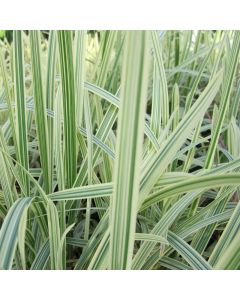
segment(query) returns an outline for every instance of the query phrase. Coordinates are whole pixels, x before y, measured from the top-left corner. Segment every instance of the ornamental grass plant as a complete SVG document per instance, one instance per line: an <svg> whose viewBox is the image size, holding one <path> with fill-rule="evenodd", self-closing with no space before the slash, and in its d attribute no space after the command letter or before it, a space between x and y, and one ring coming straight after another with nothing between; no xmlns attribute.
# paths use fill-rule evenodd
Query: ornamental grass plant
<svg viewBox="0 0 240 300"><path fill-rule="evenodd" d="M61 30L57 31L13 31L11 40L3 36L0 41L0 269L49 270L141 270L181 270L240 269L240 116L239 112L240 92L239 65L240 31L71 31Z"/></svg>

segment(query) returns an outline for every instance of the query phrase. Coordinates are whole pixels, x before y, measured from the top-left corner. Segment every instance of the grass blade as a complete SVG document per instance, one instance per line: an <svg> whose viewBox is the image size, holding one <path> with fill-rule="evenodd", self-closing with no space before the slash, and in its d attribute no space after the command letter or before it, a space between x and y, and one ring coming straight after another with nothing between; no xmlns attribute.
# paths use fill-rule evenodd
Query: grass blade
<svg viewBox="0 0 240 300"><path fill-rule="evenodd" d="M76 146L76 109L75 100L74 77L73 59L72 38L72 32L70 31L60 30L62 31L58 31L58 42L59 50L60 68L61 74L63 110L64 120L64 154L65 182L66 182L65 186L69 188L72 186L76 178L76 172L77 170L76 165L77 161Z"/></svg>
<svg viewBox="0 0 240 300"><path fill-rule="evenodd" d="M131 265L133 250L137 206L139 195L140 180L139 175L141 159L141 151L143 139L143 128L144 112L146 101L148 66L147 58L148 50L147 46L148 40L148 36L147 32L126 32L124 64L122 72L123 80L124 84L121 91L121 99L119 113L118 130L116 152L116 157L114 179L113 195L110 206L110 226L111 230L110 239L110 269L129 269Z"/></svg>

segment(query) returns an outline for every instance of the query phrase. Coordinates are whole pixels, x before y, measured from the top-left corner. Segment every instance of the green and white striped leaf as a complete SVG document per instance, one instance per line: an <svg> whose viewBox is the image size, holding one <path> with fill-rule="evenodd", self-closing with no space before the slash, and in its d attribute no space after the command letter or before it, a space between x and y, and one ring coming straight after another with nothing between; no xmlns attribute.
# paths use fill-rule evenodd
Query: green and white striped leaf
<svg viewBox="0 0 240 300"><path fill-rule="evenodd" d="M127 32L125 42L124 63L122 72L123 82L119 112L117 138L116 155L113 188L113 194L110 206L110 269L130 269L133 252L135 227L137 211L137 205L139 201L140 177L140 164L142 155L143 131L144 112L146 104L147 81L148 73L148 36L147 32Z"/></svg>
<svg viewBox="0 0 240 300"><path fill-rule="evenodd" d="M16 248L18 239L18 232L21 221L25 211L34 199L35 198L27 197L25 198L21 198L16 201L11 208L8 213L1 228L0 233L0 269L4 270L11 269Z"/></svg>

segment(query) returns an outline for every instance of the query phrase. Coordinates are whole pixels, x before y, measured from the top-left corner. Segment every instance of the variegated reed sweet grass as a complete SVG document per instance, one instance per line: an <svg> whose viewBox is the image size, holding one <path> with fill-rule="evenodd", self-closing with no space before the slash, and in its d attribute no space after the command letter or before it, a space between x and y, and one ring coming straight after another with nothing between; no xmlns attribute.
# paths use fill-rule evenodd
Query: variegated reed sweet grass
<svg viewBox="0 0 240 300"><path fill-rule="evenodd" d="M0 269L238 269L240 265L240 218L239 187L240 183L239 66L240 31L104 31L96 32L74 31L50 31L47 38L39 31L22 32L14 31L12 44L1 40L0 51L0 232Z"/></svg>

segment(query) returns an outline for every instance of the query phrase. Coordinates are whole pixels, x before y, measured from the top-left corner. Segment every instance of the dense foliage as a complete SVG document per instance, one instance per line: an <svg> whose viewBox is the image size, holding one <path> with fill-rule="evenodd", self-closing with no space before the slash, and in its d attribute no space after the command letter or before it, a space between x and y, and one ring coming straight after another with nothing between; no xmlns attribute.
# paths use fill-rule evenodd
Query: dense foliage
<svg viewBox="0 0 240 300"><path fill-rule="evenodd" d="M240 179L239 68L240 33L235 31L13 31L11 41L2 35L0 47L0 269L240 269L240 215L239 192Z"/></svg>

